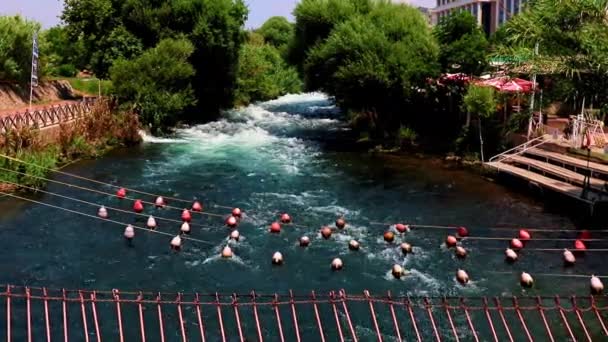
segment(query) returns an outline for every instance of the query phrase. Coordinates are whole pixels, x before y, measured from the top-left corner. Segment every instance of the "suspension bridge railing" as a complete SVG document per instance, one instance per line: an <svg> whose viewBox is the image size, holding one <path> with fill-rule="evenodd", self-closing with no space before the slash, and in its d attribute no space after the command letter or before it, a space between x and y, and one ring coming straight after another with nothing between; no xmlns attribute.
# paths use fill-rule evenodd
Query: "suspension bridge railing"
<svg viewBox="0 0 608 342"><path fill-rule="evenodd" d="M506 297L420 297L394 296L390 292L383 295L371 295L367 290L360 294L349 294L342 290L319 294L296 295L290 291L285 295L273 294L265 295L252 292L247 294L130 292L113 291L66 290L13 286L7 286L0 294L0 303L4 302L0 311L0 331L5 330L7 341L77 340L86 341L159 341L193 340L232 341L326 341L443 340L454 341L467 340L520 341L605 340L608 336L606 321L608 298L604 296Z"/></svg>
<svg viewBox="0 0 608 342"><path fill-rule="evenodd" d="M28 110L22 113L17 113L0 117L0 132L4 132L25 127L29 127L39 129L71 121L77 118L81 117L90 112L97 99L95 98L84 98L82 101L60 105L46 107L40 109Z"/></svg>

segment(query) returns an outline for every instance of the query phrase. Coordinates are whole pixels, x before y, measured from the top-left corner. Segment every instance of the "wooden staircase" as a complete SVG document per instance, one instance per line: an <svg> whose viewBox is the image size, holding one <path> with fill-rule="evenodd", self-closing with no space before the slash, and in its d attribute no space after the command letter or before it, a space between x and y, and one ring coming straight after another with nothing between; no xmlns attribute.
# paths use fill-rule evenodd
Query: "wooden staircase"
<svg viewBox="0 0 608 342"><path fill-rule="evenodd" d="M608 203L608 165L590 161L561 153L551 151L543 147L549 146L553 137L546 135L529 141L490 159L485 165L498 172L516 177L544 189L559 193L591 206L592 212L594 206L600 202ZM587 187L585 184L587 176L590 176Z"/></svg>

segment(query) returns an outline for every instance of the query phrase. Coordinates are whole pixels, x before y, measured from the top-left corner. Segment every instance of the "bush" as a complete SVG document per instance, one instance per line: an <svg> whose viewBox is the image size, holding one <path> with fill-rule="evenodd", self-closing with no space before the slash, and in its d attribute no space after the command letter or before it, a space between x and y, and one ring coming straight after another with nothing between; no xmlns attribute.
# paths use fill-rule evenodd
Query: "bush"
<svg viewBox="0 0 608 342"><path fill-rule="evenodd" d="M416 132L412 129L408 127L401 127L399 131L399 141L401 146L408 145L414 145L418 136Z"/></svg>
<svg viewBox="0 0 608 342"><path fill-rule="evenodd" d="M240 57L240 62L237 77L236 102L240 105L245 105L251 102L269 100L288 93L296 93L301 91L302 85L295 68L287 66L276 48L267 44L262 44L248 43L242 46Z"/></svg>
<svg viewBox="0 0 608 342"><path fill-rule="evenodd" d="M194 69L188 60L195 49L187 39L164 39L156 47L148 50L138 57L131 60L121 59L115 62L110 71L114 92L125 108L132 108L140 114L143 124L149 125L153 131L159 132L176 123L188 108L193 106L196 102L191 85L191 79L194 75Z"/></svg>
<svg viewBox="0 0 608 342"><path fill-rule="evenodd" d="M74 65L70 64L63 64L65 65L61 65L54 70L54 72L57 76L68 77L75 77L78 72L77 68Z"/></svg>

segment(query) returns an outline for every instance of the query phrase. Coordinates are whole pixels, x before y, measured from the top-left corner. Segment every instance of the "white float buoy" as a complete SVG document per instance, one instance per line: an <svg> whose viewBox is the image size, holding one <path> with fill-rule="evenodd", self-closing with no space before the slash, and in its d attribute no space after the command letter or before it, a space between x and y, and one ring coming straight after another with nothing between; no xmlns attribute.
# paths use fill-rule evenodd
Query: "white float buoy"
<svg viewBox="0 0 608 342"><path fill-rule="evenodd" d="M299 241L300 246L305 247L309 246L310 242L310 238L307 236L302 236Z"/></svg>
<svg viewBox="0 0 608 342"><path fill-rule="evenodd" d="M413 250L411 244L406 242L404 242L400 245L402 253L405 255L413 252L411 251Z"/></svg>
<svg viewBox="0 0 608 342"><path fill-rule="evenodd" d="M158 226L157 225L155 218L153 216L149 216L148 220L147 221L147 227L150 229L154 229Z"/></svg>
<svg viewBox="0 0 608 342"><path fill-rule="evenodd" d="M223 258L231 258L233 255L232 249L228 246L226 246L222 249L221 256Z"/></svg>
<svg viewBox="0 0 608 342"><path fill-rule="evenodd" d="M272 264L277 265L282 265L284 261L281 253L277 251L277 252L274 253L272 257Z"/></svg>
<svg viewBox="0 0 608 342"><path fill-rule="evenodd" d="M164 200L163 197L159 196L158 196L155 201L155 206L158 208L164 208L165 206L166 205Z"/></svg>
<svg viewBox="0 0 608 342"><path fill-rule="evenodd" d="M235 231L232 231L230 235L230 239L234 240L235 241L239 241L240 237L240 234L238 230L233 230Z"/></svg>
<svg viewBox="0 0 608 342"><path fill-rule="evenodd" d="M518 255L517 254L513 249L509 248L508 247L505 251L505 256L507 261L510 262L514 262L518 259Z"/></svg>
<svg viewBox="0 0 608 342"><path fill-rule="evenodd" d="M467 254L467 252L465 248L461 246L456 246L455 250L455 254L458 258L462 259L466 258Z"/></svg>
<svg viewBox="0 0 608 342"><path fill-rule="evenodd" d="M566 249L564 249L563 256L565 265L572 265L575 263L576 259L574 255L570 250Z"/></svg>
<svg viewBox="0 0 608 342"><path fill-rule="evenodd" d="M465 283L466 285L469 281L469 277L466 271L459 269L457 272L456 277L458 281L459 282L464 285Z"/></svg>
<svg viewBox="0 0 608 342"><path fill-rule="evenodd" d="M343 267L343 263L341 259L339 258L334 258L331 264L331 268L334 270L341 270Z"/></svg>
<svg viewBox="0 0 608 342"><path fill-rule="evenodd" d="M349 249L355 251L356 251L360 249L360 245L358 241L354 240L350 240L349 243Z"/></svg>
<svg viewBox="0 0 608 342"><path fill-rule="evenodd" d="M183 222L180 229L181 233L186 234L190 234L191 230L190 225L188 222Z"/></svg>
<svg viewBox="0 0 608 342"><path fill-rule="evenodd" d="M124 233L124 237L128 240L132 240L134 237L135 233L134 229L132 225L129 225L125 228Z"/></svg>
<svg viewBox="0 0 608 342"><path fill-rule="evenodd" d="M520 279L521 285L525 287L530 287L533 285L534 281L532 277L529 273L525 272L522 272Z"/></svg>
<svg viewBox="0 0 608 342"><path fill-rule="evenodd" d="M392 275L397 279L400 279L405 273L405 271L401 265L397 264L394 264L391 270Z"/></svg>
<svg viewBox="0 0 608 342"><path fill-rule="evenodd" d="M597 276L593 275L592 276L590 280L590 286L592 294L600 294L603 292L604 288L604 286L601 280Z"/></svg>
<svg viewBox="0 0 608 342"><path fill-rule="evenodd" d="M173 237L170 244L172 248L172 249L176 250L180 250L181 249L182 241L181 237L178 235L174 237Z"/></svg>
<svg viewBox="0 0 608 342"><path fill-rule="evenodd" d="M106 207L102 205L99 209L98 212L98 216L105 219L108 218L108 213Z"/></svg>

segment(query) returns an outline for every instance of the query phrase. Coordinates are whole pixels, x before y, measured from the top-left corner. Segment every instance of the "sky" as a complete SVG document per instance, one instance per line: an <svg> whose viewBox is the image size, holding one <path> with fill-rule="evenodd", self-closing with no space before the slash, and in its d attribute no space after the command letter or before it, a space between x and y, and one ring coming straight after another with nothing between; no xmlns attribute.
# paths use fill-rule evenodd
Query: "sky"
<svg viewBox="0 0 608 342"><path fill-rule="evenodd" d="M0 15L10 15L19 14L29 19L33 19L42 23L44 28L48 28L60 23L60 19L58 18L61 13L63 5L63 0L0 0ZM257 28L267 19L273 16L284 16L293 21L291 13L299 0L245 0L250 10L249 18L246 24L246 28ZM427 7L434 7L435 0L395 0L395 2L406 2Z"/></svg>

